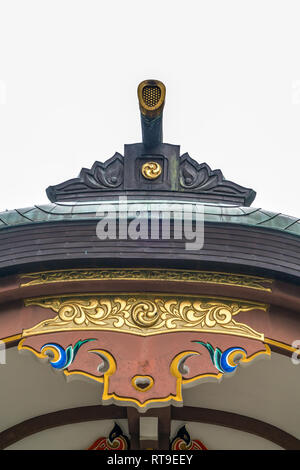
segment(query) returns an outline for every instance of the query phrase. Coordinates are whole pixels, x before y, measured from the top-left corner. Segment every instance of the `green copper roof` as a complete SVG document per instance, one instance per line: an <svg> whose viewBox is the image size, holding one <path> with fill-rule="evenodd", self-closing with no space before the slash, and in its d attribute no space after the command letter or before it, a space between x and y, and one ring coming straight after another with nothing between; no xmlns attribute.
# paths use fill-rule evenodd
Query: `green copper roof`
<svg viewBox="0 0 300 470"><path fill-rule="evenodd" d="M118 201L98 201L85 203L81 202L69 203L52 203L45 205L38 205L28 208L18 209L7 211L0 213L0 230L18 226L45 223L65 221L93 220L101 218L101 213L106 210L104 206L113 205L117 211L126 211L126 206ZM300 219L285 215L251 207L242 207L217 204L204 204L204 218L205 222L223 223L260 227L284 232L300 236ZM154 200L127 200L127 206L135 205L134 210L160 210L163 203L164 210L176 203L182 204L185 206L190 206L197 203L176 200L172 201Z"/></svg>

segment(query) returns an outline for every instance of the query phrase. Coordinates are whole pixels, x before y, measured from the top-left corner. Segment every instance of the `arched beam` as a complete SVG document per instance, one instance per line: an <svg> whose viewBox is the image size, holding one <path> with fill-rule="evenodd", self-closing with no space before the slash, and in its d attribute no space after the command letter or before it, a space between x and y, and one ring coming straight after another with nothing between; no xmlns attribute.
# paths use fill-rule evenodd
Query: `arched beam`
<svg viewBox="0 0 300 470"><path fill-rule="evenodd" d="M274 443L287 450L300 450L300 440L288 433L268 423L246 416L225 411L194 407L186 406L182 408L172 407L171 419L176 420L198 422L226 427L249 433L265 439Z"/></svg>
<svg viewBox="0 0 300 470"><path fill-rule="evenodd" d="M238 414L225 411L186 406L181 408L171 407L171 419L173 420L198 422L226 427L249 433L265 439L274 443L287 450L300 450L300 443L299 439L284 431L272 425L259 420ZM55 427L84 422L108 419L127 419L127 412L126 408L110 405L112 406L89 406L62 410L35 417L22 422L0 433L0 449L4 449L20 440L42 431ZM143 416L153 416L159 413L159 409L151 409Z"/></svg>
<svg viewBox="0 0 300 470"><path fill-rule="evenodd" d="M115 406L116 405L106 406L97 405L95 406L90 406L66 409L42 415L40 415L17 424L5 430L0 433L0 451L11 445L29 436L51 428L72 424L91 421L115 419L126 419L127 415L126 408Z"/></svg>

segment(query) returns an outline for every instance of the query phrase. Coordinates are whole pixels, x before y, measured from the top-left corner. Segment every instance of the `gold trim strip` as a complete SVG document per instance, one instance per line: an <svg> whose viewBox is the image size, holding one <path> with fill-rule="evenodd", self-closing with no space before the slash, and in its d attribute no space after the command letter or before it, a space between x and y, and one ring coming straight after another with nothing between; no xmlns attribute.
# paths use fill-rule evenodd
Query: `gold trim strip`
<svg viewBox="0 0 300 470"><path fill-rule="evenodd" d="M266 343L279 347L279 348L287 350L291 352L295 352L298 351L299 353L299 349L295 348L294 348L291 346L281 342L267 338L265 338L264 341Z"/></svg>
<svg viewBox="0 0 300 470"><path fill-rule="evenodd" d="M2 342L7 343L18 340L22 338L22 334L19 334L11 336L1 339Z"/></svg>
<svg viewBox="0 0 300 470"><path fill-rule="evenodd" d="M19 279L32 279L29 281L21 283L21 287L26 287L34 285L40 285L61 282L65 282L84 281L91 280L95 281L100 280L154 280L184 282L193 282L209 284L213 284L228 285L271 292L273 280L255 276L209 271L186 270L174 269L169 270L163 269L139 268L136 269L128 268L117 269L113 268L99 269L94 267L90 269L71 269L56 271L56 270L32 273L21 275Z"/></svg>

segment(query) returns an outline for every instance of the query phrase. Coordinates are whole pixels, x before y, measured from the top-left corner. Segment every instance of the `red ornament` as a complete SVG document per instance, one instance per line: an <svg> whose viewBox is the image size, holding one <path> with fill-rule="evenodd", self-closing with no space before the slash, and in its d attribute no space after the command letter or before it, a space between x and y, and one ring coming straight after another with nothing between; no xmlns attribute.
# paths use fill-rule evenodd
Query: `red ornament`
<svg viewBox="0 0 300 470"><path fill-rule="evenodd" d="M200 440L191 440L190 436L185 426L182 426L177 433L175 437L172 441L170 447L171 450L208 450Z"/></svg>
<svg viewBox="0 0 300 470"><path fill-rule="evenodd" d="M110 433L108 438L102 437L96 440L87 450L128 450L130 446L129 443L129 439L123 433L120 427L115 423L114 427Z"/></svg>

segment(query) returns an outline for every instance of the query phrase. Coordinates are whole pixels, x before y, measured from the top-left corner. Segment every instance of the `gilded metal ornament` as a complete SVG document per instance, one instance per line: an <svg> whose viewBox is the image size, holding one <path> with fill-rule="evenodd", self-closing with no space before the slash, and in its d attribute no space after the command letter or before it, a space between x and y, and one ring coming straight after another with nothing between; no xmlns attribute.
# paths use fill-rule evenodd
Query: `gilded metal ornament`
<svg viewBox="0 0 300 470"><path fill-rule="evenodd" d="M27 280L21 284L21 288L33 285L41 285L50 283L92 280L151 280L189 282L195 282L213 284L228 285L266 291L271 292L272 280L256 276L208 271L168 269L135 268L137 269L127 268L118 269L112 268L107 268L103 269L95 268L89 269L77 269L54 271L48 271L24 274L19 278Z"/></svg>
<svg viewBox="0 0 300 470"><path fill-rule="evenodd" d="M141 172L144 177L144 178L152 180L158 178L162 172L162 169L159 163L155 162L148 162L143 164Z"/></svg>
<svg viewBox="0 0 300 470"><path fill-rule="evenodd" d="M56 317L41 322L32 328L23 331L23 336L27 336L51 332L77 330L100 330L124 332L142 336L146 336L177 331L194 331L218 333L241 336L259 340L263 340L265 336L243 323L239 323L233 318L241 312L246 312L259 309L264 311L268 310L266 304L228 299L214 299L201 296L186 296L171 297L167 295L154 296L145 294L96 295L90 295L57 297L33 298L25 300L25 306L34 305L50 309L57 313Z"/></svg>

